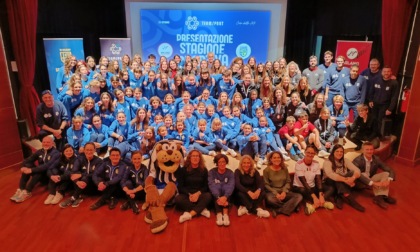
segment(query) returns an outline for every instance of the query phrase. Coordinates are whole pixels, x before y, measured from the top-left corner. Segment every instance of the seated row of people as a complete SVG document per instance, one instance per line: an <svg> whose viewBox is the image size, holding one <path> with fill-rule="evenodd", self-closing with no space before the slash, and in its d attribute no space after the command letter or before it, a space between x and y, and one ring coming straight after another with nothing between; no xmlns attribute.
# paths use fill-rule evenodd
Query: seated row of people
<svg viewBox="0 0 420 252"><path fill-rule="evenodd" d="M278 214L290 215L299 209L300 202L304 200L305 214L310 215L320 208L333 209L334 205L341 210L344 201L359 211L364 212L365 208L356 201L353 189L361 184L372 186L374 194L373 202L382 208L387 208L389 204L395 204L396 200L388 195L390 181L395 180L395 171L373 154L373 144L367 141L363 145L363 153L352 161L344 157L344 149L340 144L333 145L331 154L322 167L313 157L317 154L317 148L309 144L304 150L305 156L296 163L293 182L281 153L275 150L267 155L268 165L261 176L254 166L252 157L248 155L242 156L238 167L234 172L228 168L229 158L223 154L216 155L213 161L216 167L209 170L205 167L203 155L197 150L193 150L188 153L184 165L174 172L174 183L166 183L177 187L178 195L175 188L164 189L162 193L166 203L173 197L176 207L184 212L179 218L180 223L187 221L198 215L210 217L209 205L212 201L216 214L216 224L220 226L230 226L229 209L235 199L238 205L238 217L249 213L266 218L271 214L261 206L264 199L274 217ZM112 148L109 157L103 160L96 156L94 142L85 144L83 154L77 156L70 145L66 145L61 154L54 146L53 138L47 135L42 141L42 148L25 160L22 165L19 187L10 200L20 203L31 197L34 186L40 181L47 177L49 195L43 204L59 204L63 209L70 206L77 207L83 200L82 194L100 193L99 199L89 207L93 211L107 204L110 209L114 209L118 204L118 200L123 194L126 200L121 206L122 211L131 208L136 215L140 212L136 199L144 200L148 193L153 193L149 186L160 188L156 180L158 176L155 169L148 169L143 163L143 154L139 151L133 151L130 162L123 161L119 148ZM71 196L60 203L66 192L70 192ZM385 172L379 173L379 168Z"/></svg>

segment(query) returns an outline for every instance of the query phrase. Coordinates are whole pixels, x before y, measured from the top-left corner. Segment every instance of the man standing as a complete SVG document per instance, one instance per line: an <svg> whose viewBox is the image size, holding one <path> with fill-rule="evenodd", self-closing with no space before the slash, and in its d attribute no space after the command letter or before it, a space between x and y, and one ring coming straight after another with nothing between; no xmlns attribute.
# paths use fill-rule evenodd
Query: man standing
<svg viewBox="0 0 420 252"><path fill-rule="evenodd" d="M382 70L382 79L375 83L372 87L370 91L369 100L369 107L372 108L372 112L373 116L377 119L378 131L382 134L381 130L383 122L384 117L390 117L395 110L397 105L399 92L398 86L399 86L398 82L394 79L392 79L392 71L389 66L385 66Z"/></svg>
<svg viewBox="0 0 420 252"><path fill-rule="evenodd" d="M367 87L366 91L368 95L369 94L371 90L371 89L375 83L379 83L380 79L381 81L381 76L380 65L379 60L375 58L372 58L369 63L369 67L362 71L360 75L364 77L366 79L367 83ZM366 99L368 98L366 95ZM362 102L366 102L368 101L364 101Z"/></svg>
<svg viewBox="0 0 420 252"><path fill-rule="evenodd" d="M65 129L67 124L69 120L65 106L61 102L57 100L55 101L53 96L50 90L46 90L42 92L42 103L37 106L36 111L36 122L39 128L41 129L39 133L39 139L41 140L47 135L53 135L56 143L56 148L60 151L64 144Z"/></svg>
<svg viewBox="0 0 420 252"><path fill-rule="evenodd" d="M319 68L324 71L324 78L325 80L325 76L330 69L334 69L336 66L336 64L332 62L333 58L333 53L330 51L326 51L324 54L324 63L319 65Z"/></svg>
<svg viewBox="0 0 420 252"><path fill-rule="evenodd" d="M354 118L358 117L357 109L357 105L365 102L367 88L366 79L358 74L359 70L359 65L355 64L350 67L350 76L345 79L344 84L345 103L346 103L349 109L353 111Z"/></svg>
<svg viewBox="0 0 420 252"><path fill-rule="evenodd" d="M324 80L324 70L323 70L317 66L318 60L317 62L317 57L313 55L314 56L310 56L309 61L309 68L304 69L302 73L302 75L307 77L309 84L310 87L312 91L312 96L322 91L322 87Z"/></svg>
<svg viewBox="0 0 420 252"><path fill-rule="evenodd" d="M331 105L332 105L333 97L337 95L342 95L344 98L344 80L348 77L350 73L349 68L345 67L344 66L345 58L342 56L338 56L336 60L336 67L333 68L328 70L329 71L325 74L324 89L325 91L324 98L326 101L326 105L327 107Z"/></svg>
<svg viewBox="0 0 420 252"><path fill-rule="evenodd" d="M380 207L384 209L388 208L388 204L395 204L396 200L388 195L389 191L390 181L395 181L395 173L393 169L383 162L377 156L373 155L374 151L373 144L369 142L365 142L362 146L363 153L357 157L353 160L353 164L357 166L361 170L361 175L358 181L366 185L372 186L374 194L373 202ZM379 167L384 172L378 172Z"/></svg>

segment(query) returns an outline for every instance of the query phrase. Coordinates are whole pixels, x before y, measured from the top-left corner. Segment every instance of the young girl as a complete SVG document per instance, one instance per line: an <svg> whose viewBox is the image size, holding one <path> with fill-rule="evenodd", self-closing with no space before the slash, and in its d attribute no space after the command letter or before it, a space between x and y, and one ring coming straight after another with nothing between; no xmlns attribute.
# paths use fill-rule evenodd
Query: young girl
<svg viewBox="0 0 420 252"><path fill-rule="evenodd" d="M84 99L80 106L75 112L75 116L79 116L82 117L83 121L83 123L87 125L88 128L91 128L92 122L92 118L94 114L96 114L95 108L95 104L93 98L88 97Z"/></svg>
<svg viewBox="0 0 420 252"><path fill-rule="evenodd" d="M123 190L126 194L127 201L121 205L121 210L124 210L131 208L134 214L139 214L140 210L135 200L137 199L144 200L145 198L145 181L149 174L147 167L142 163L143 160L141 151L133 151L131 157L131 165L129 165L121 181L121 185Z"/></svg>
<svg viewBox="0 0 420 252"><path fill-rule="evenodd" d="M199 102L197 106L197 109L193 112L195 113L193 113L197 120L204 119L206 120L207 118L206 110L206 106L204 102Z"/></svg>
<svg viewBox="0 0 420 252"><path fill-rule="evenodd" d="M193 105L189 104L188 104L184 106L183 111L185 115L185 119L190 127L187 129L189 129L189 133L191 136L193 129L192 125L197 125L197 119L194 115L193 117L194 108Z"/></svg>
<svg viewBox="0 0 420 252"><path fill-rule="evenodd" d="M293 92L290 98L290 100L287 104L286 107L286 111L285 115L286 117L291 116L295 116L293 117L298 118L300 114L304 112L306 113L307 112L306 105L302 102L300 101L300 97L298 93L297 92Z"/></svg>
<svg viewBox="0 0 420 252"><path fill-rule="evenodd" d="M173 120L173 119L172 115L168 114L166 116L165 114L164 120L164 124L167 130L169 136L171 135L174 129Z"/></svg>
<svg viewBox="0 0 420 252"><path fill-rule="evenodd" d="M318 129L321 146L321 147L318 154L319 157L326 157L330 154L326 151L331 151L334 142L336 138L336 134L334 126L332 125L332 121L330 118L330 112L328 108L324 107L321 111L319 119L315 121L314 125Z"/></svg>
<svg viewBox="0 0 420 252"><path fill-rule="evenodd" d="M215 75L216 74L220 74L222 73L222 69L221 67L222 65L220 60L219 59L215 59L211 68L211 74Z"/></svg>
<svg viewBox="0 0 420 252"><path fill-rule="evenodd" d="M208 125L212 125L212 123L215 118L219 118L219 116L215 111L216 109L214 105L208 105L206 111L207 117L206 122L207 120Z"/></svg>
<svg viewBox="0 0 420 252"><path fill-rule="evenodd" d="M127 141L129 137L129 123L127 123L126 116L123 112L119 112L118 111L116 120L110 125L108 133L109 137L108 142L108 150L106 155L104 156L106 157L108 156L111 149L113 147L119 148L121 152L121 156L124 152L124 156L129 150L129 145Z"/></svg>
<svg viewBox="0 0 420 252"><path fill-rule="evenodd" d="M259 88L261 85L264 78L265 77L267 76L267 72L265 68L265 65L261 63L260 62L257 66L256 71L254 82L255 85Z"/></svg>
<svg viewBox="0 0 420 252"><path fill-rule="evenodd" d="M207 127L207 123L205 119L199 119L197 125L198 123L198 128L196 128L193 132L192 136L194 140L193 144L189 146L189 151L194 150L194 149L198 150L202 153L207 155L214 156L217 154L214 150L216 146L215 147L213 136L211 132Z"/></svg>
<svg viewBox="0 0 420 252"><path fill-rule="evenodd" d="M228 107L230 106L230 102L228 96L229 95L225 92L221 92L219 96L219 97L216 110L219 115L219 116L223 116L223 109L226 105Z"/></svg>
<svg viewBox="0 0 420 252"><path fill-rule="evenodd" d="M156 131L156 142L158 142L165 139L169 139L170 135L169 136L168 131L165 125L164 124L160 126L159 126Z"/></svg>
<svg viewBox="0 0 420 252"><path fill-rule="evenodd" d="M128 69L129 65L131 60L129 55L125 54L124 54L121 61L122 63L122 69Z"/></svg>
<svg viewBox="0 0 420 252"><path fill-rule="evenodd" d="M266 97L263 97L265 98L262 98L262 108L264 112L264 115L268 118L272 118L270 117L274 114L274 110L271 106L270 98Z"/></svg>
<svg viewBox="0 0 420 252"><path fill-rule="evenodd" d="M115 109L113 104L112 102L111 95L107 92L101 94L100 98L100 102L97 104L96 108L96 112L100 115L102 123L107 126L110 126L115 119L114 114Z"/></svg>
<svg viewBox="0 0 420 252"><path fill-rule="evenodd" d="M349 109L347 105L344 103L344 99L345 98L340 95L336 95L333 99L333 104L329 106L329 108L331 115L332 125L334 126L339 138L344 138L344 137L346 133L347 129L345 122L348 118L349 113Z"/></svg>
<svg viewBox="0 0 420 252"><path fill-rule="evenodd" d="M279 61L274 61L273 63L273 67L272 71L271 76L273 83L274 86L278 86L276 85L280 84L282 77L283 74L280 68L280 64Z"/></svg>
<svg viewBox="0 0 420 252"><path fill-rule="evenodd" d="M93 79L93 76L97 73L96 69L96 65L95 58L91 56L88 56L86 59L86 61L89 73L88 75L89 79Z"/></svg>
<svg viewBox="0 0 420 252"><path fill-rule="evenodd" d="M216 88L220 99L220 95L223 91L227 93L230 100L232 98L234 93L236 90L237 83L232 77L232 71L230 70L225 70L222 74L218 74L213 76L215 80L216 84ZM215 93L211 93L212 96L215 97Z"/></svg>
<svg viewBox="0 0 420 252"><path fill-rule="evenodd" d="M160 126L164 124L163 121L163 116L159 114L157 114L154 118L153 122L149 125L152 127L156 129Z"/></svg>
<svg viewBox="0 0 420 252"><path fill-rule="evenodd" d="M176 130L172 132L171 136L176 139L182 141L183 145L183 149L186 151L188 149L190 142L190 134L189 134L184 121L178 121L178 119L175 125Z"/></svg>
<svg viewBox="0 0 420 252"><path fill-rule="evenodd" d="M67 116L68 114L69 118L73 117L73 114L76 108L79 107L82 102L83 96L81 91L82 89L82 85L80 81L76 81L69 84L69 90L65 91L64 92L65 89L59 94L58 99L62 102L65 107L67 111Z"/></svg>
<svg viewBox="0 0 420 252"><path fill-rule="evenodd" d="M286 119L286 123L278 132L283 145L290 153L291 157L294 161L298 161L299 159L304 157L302 153L302 149L296 136L294 136L294 126L296 121L295 117L289 115Z"/></svg>
<svg viewBox="0 0 420 252"><path fill-rule="evenodd" d="M306 76L303 76L300 80L298 85L297 86L297 90L296 90L300 95L300 100L306 104L310 104L312 101L312 92L309 86L308 80Z"/></svg>
<svg viewBox="0 0 420 252"><path fill-rule="evenodd" d="M290 99L291 95L294 90L294 88L290 83L290 77L286 75L282 79L280 85L282 87L286 94L286 97L288 97L288 102Z"/></svg>
<svg viewBox="0 0 420 252"><path fill-rule="evenodd" d="M204 106L213 105L217 105L217 100L210 96L210 91L208 89L204 89L202 92L202 94L194 99L194 103L197 104L201 102L202 102L206 105Z"/></svg>
<svg viewBox="0 0 420 252"><path fill-rule="evenodd" d="M314 98L314 101L307 106L307 107L309 114L309 120L312 124L313 123L319 118L321 111L324 107L326 107L324 96L322 93L317 93Z"/></svg>
<svg viewBox="0 0 420 252"><path fill-rule="evenodd" d="M196 98L198 93L197 90L197 86L196 79L195 75L191 74L189 74L184 84L185 85L185 89L190 93L191 97L191 99L195 99Z"/></svg>
<svg viewBox="0 0 420 252"><path fill-rule="evenodd" d="M184 65L184 67L182 73L183 80L185 81L188 75L192 74L195 75L195 70L194 72L192 62L186 62Z"/></svg>
<svg viewBox="0 0 420 252"><path fill-rule="evenodd" d="M90 136L90 141L88 142L93 142L95 146L97 154L102 153L107 151L106 147L108 146L109 132L108 134L109 130L108 126L102 124L101 117L98 115L94 115L92 119L93 127L92 125Z"/></svg>
<svg viewBox="0 0 420 252"><path fill-rule="evenodd" d="M156 79L156 73L152 70L148 73L147 78L148 79L144 81L142 87L143 95L146 99L150 99L151 97L155 96Z"/></svg>
<svg viewBox="0 0 420 252"><path fill-rule="evenodd" d="M270 101L270 103L273 95L273 86L271 80L269 76L265 76L262 80L262 83L260 89L260 99L267 98L269 98Z"/></svg>
<svg viewBox="0 0 420 252"><path fill-rule="evenodd" d="M119 64L117 60L112 60L108 66L108 72L114 75L118 75L118 74L120 70Z"/></svg>
<svg viewBox="0 0 420 252"><path fill-rule="evenodd" d="M288 63L286 69L287 69L286 74L290 79L290 83L294 90L296 88L301 78L301 74L298 65L293 61L292 61Z"/></svg>
<svg viewBox="0 0 420 252"><path fill-rule="evenodd" d="M60 159L58 165L54 166L47 170L47 175L49 178L48 188L49 194L47 198L44 202L45 205L51 204L53 205L57 204L62 200L66 190L71 183L70 176L72 172L73 166L76 159L77 159L74 150L70 144L66 144L63 148L62 154Z"/></svg>
<svg viewBox="0 0 420 252"><path fill-rule="evenodd" d="M162 55L161 57L161 61L158 69L156 74L156 78L159 78L161 74L165 73L165 74L169 75L169 69L168 62L162 58Z"/></svg>
<svg viewBox="0 0 420 252"><path fill-rule="evenodd" d="M145 129L149 126L149 118L145 109L143 108L139 108L136 114L136 117L130 122L130 126L127 139L129 142L133 142L142 137L144 134Z"/></svg>
<svg viewBox="0 0 420 252"><path fill-rule="evenodd" d="M154 118L156 115L160 115L163 116L162 103L159 97L155 96L150 98L150 109L148 112L149 118L150 116L150 121L154 122Z"/></svg>
<svg viewBox="0 0 420 252"><path fill-rule="evenodd" d="M143 159L149 159L150 157L150 153L152 150L156 142L155 136L155 132L153 127L147 127L145 130L143 135L135 140L135 141L131 143L131 150L140 150L143 155ZM126 158L126 159L130 159L131 157L131 153L127 153Z"/></svg>
<svg viewBox="0 0 420 252"><path fill-rule="evenodd" d="M210 77L209 69L205 68L204 69L200 69L200 74L197 87L197 95L198 95L202 94L205 89L209 90L210 92L210 93L214 92L215 83L215 79L212 77Z"/></svg>
<svg viewBox="0 0 420 252"><path fill-rule="evenodd" d="M183 111L183 109L186 104L190 104L194 105L193 101L191 100L191 96L189 92L188 91L184 91L182 94L182 98L178 98L175 103L176 109L176 113L180 113L178 112Z"/></svg>
<svg viewBox="0 0 420 252"><path fill-rule="evenodd" d="M115 92L113 91L120 89L118 90L122 90L123 89L119 78L118 76L113 76L110 78L110 82L111 84L112 85L108 86L108 90L111 94Z"/></svg>
<svg viewBox="0 0 420 252"><path fill-rule="evenodd" d="M274 92L273 101L272 107L274 108L274 113L270 118L273 122L276 127L276 131L277 131L282 127L285 120L286 100L286 96L284 91L279 85L275 90Z"/></svg>
<svg viewBox="0 0 420 252"><path fill-rule="evenodd" d="M95 80L93 80L88 84L88 88L84 89L83 90L82 92L83 100L88 97L90 97L94 99L94 103L96 103L100 101L100 85L99 81Z"/></svg>
<svg viewBox="0 0 420 252"><path fill-rule="evenodd" d="M133 119L136 115L136 113L139 108L143 108L147 110L149 110L149 102L146 98L142 97L142 92L141 88L138 87L134 89L133 94L134 94L132 98L128 98L127 100L129 101L131 108L131 116Z"/></svg>
<svg viewBox="0 0 420 252"><path fill-rule="evenodd" d="M258 98L258 91L256 90L251 90L250 93L250 97L243 100L243 102L245 106L245 110L244 114L251 118L255 117L255 112L257 108L261 108L262 107L262 103L261 99Z"/></svg>
<svg viewBox="0 0 420 252"><path fill-rule="evenodd" d="M131 87L127 87L124 89L124 93L126 97L127 98L133 98L134 94L134 89Z"/></svg>
<svg viewBox="0 0 420 252"><path fill-rule="evenodd" d="M126 116L127 123L128 122L130 122L132 118L131 113L131 108L130 104L125 98L124 92L122 90L118 89L117 88L114 92L114 94L116 98L117 102L116 100L115 113L114 111L115 115L120 112L123 112Z"/></svg>
<svg viewBox="0 0 420 252"><path fill-rule="evenodd" d="M253 158L258 159L260 145L263 146L262 142L260 138L257 133L253 131L252 125L249 123L245 123L243 127L243 134L240 134L237 139L241 156L248 155L252 157Z"/></svg>
<svg viewBox="0 0 420 252"><path fill-rule="evenodd" d="M131 85L129 75L128 69L127 71L126 69L121 71L118 74L119 78L121 82L122 87L124 90L128 87L130 87L134 88L137 86L135 85L131 86L130 83Z"/></svg>
<svg viewBox="0 0 420 252"><path fill-rule="evenodd" d="M241 123L239 119L240 118L234 117L231 113L231 109L227 106L223 108L223 115L221 118L222 123L222 127L227 129L229 133L228 134L225 138L228 142L228 147L232 149L235 149L237 144L236 139L240 131Z"/></svg>
<svg viewBox="0 0 420 252"><path fill-rule="evenodd" d="M84 145L90 140L90 132L88 128L83 124L83 118L79 116L75 116L72 120L72 127L67 128L67 139L68 143L72 146L76 153L83 153L84 149Z"/></svg>
<svg viewBox="0 0 420 252"><path fill-rule="evenodd" d="M164 100L165 95L169 94L170 92L170 88L168 76L168 75L163 73L160 75L160 79L157 82L157 86L155 92L156 92L156 96L160 98L160 100Z"/></svg>
<svg viewBox="0 0 420 252"><path fill-rule="evenodd" d="M232 110L236 105L239 109L240 107L241 113L245 110L245 105L243 103L243 99L241 93L237 92L233 95L233 98L231 103L230 105Z"/></svg>
<svg viewBox="0 0 420 252"><path fill-rule="evenodd" d="M171 94L166 94L164 98L164 102L162 105L162 111L164 116L168 114L172 115L172 117L175 117L176 113L175 99L173 95Z"/></svg>
<svg viewBox="0 0 420 252"><path fill-rule="evenodd" d="M176 99L181 97L183 92L185 91L185 87L183 77L180 75L175 76L175 77L171 86L172 93Z"/></svg>
<svg viewBox="0 0 420 252"><path fill-rule="evenodd" d="M216 147L219 149L221 149L221 153L225 155L228 153L232 155L232 157L236 157L236 152L228 147L228 141L225 139L228 134L228 130L222 127L222 123L220 119L216 118L217 119L214 119L211 125L211 128Z"/></svg>

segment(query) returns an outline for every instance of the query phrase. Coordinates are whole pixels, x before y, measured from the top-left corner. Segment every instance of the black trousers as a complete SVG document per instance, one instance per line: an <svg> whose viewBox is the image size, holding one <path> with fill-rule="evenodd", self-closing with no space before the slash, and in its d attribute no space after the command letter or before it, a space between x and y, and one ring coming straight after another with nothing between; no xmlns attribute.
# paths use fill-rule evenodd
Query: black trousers
<svg viewBox="0 0 420 252"><path fill-rule="evenodd" d="M198 202L191 202L189 199L189 195L184 194L180 194L175 197L175 202L176 208L183 212L188 211L194 211L199 214L200 213L206 208L207 208L210 203L212 199L212 195L208 192L203 192L199 197L197 201Z"/></svg>

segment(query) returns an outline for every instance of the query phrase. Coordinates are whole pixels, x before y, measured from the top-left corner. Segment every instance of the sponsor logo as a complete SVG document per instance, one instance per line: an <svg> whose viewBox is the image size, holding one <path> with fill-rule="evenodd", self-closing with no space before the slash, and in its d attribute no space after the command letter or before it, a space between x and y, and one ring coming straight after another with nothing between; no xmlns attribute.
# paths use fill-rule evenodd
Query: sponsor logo
<svg viewBox="0 0 420 252"><path fill-rule="evenodd" d="M185 22L185 26L186 25L188 30L196 30L199 25L199 20L198 22L197 17L193 16L189 16Z"/></svg>

